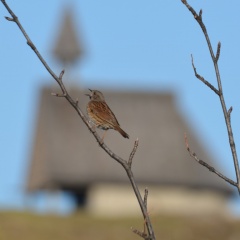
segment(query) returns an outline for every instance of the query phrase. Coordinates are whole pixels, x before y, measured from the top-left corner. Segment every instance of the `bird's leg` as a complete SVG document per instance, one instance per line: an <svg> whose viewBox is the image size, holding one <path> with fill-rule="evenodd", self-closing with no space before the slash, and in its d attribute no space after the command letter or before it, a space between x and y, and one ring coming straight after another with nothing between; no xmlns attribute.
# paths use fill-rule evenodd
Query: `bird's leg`
<svg viewBox="0 0 240 240"><path fill-rule="evenodd" d="M101 140L101 143L103 143L103 140L106 135L107 131L108 130L105 130Z"/></svg>

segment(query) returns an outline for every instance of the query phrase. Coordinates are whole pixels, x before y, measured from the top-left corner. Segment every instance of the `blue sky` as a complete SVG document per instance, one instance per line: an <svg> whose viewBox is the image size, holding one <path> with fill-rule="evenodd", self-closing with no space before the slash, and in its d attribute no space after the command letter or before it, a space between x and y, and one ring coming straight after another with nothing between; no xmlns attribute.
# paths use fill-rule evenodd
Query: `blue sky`
<svg viewBox="0 0 240 240"><path fill-rule="evenodd" d="M185 117L198 134L204 145L216 158L220 167L228 177L235 179L235 174L224 121L219 101L214 93L194 77L190 55L193 54L198 72L216 87L215 74L205 40L200 28L193 17L180 0L172 1L166 1L154 0L150 1L134 0L128 1L124 0L80 1L52 0L47 3L39 0L11 1L6 1L17 15L22 24L34 43L55 72L59 74L61 70L54 60L51 51L57 35L64 6L68 3L74 7L75 19L85 51L85 55L79 65L73 70L73 76L80 77L80 83L83 88L92 87L102 89L110 88L115 89L143 91L158 91L169 90L174 91L177 95L178 104ZM32 146L34 125L36 118L39 89L41 85L55 83L29 47L19 30L14 23L5 21L4 16L9 16L2 4L0 4L0 46L1 50L0 59L1 68L0 75L1 86L0 103L1 112L0 129L1 158L0 163L0 207L21 208L25 200L23 192L27 168ZM203 20L206 25L214 50L220 40L222 44L222 48L219 65L227 108L233 105L232 122L237 150L239 150L240 112L239 84L238 70L240 66L239 58L240 48L239 16L240 1L234 0L230 4L226 1L188 1L198 11L203 8ZM240 205L237 201L234 206Z"/></svg>

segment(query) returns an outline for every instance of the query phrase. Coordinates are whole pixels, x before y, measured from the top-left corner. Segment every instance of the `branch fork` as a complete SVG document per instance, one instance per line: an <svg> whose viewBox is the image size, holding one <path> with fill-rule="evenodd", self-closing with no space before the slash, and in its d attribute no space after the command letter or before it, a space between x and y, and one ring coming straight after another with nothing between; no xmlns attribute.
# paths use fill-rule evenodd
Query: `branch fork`
<svg viewBox="0 0 240 240"><path fill-rule="evenodd" d="M197 78L205 84L219 96L220 94L218 90L211 84L200 75L198 74L195 66L194 63L193 55L191 53L191 57L192 65L196 78Z"/></svg>
<svg viewBox="0 0 240 240"><path fill-rule="evenodd" d="M188 143L187 135L186 132L184 137L185 139L185 144L186 148L189 153L190 156L194 158L196 162L197 162L208 169L210 171L214 173L227 182L236 187L237 185L237 183L223 175L223 174L219 172L213 167L204 161L198 158L197 154L191 150Z"/></svg>
<svg viewBox="0 0 240 240"><path fill-rule="evenodd" d="M144 219L144 223L143 227L144 229L145 230L141 231L132 227L131 228L133 232L134 233L138 235L144 239L146 240L150 240L152 239L151 236L149 236L146 232L146 219ZM148 194L148 190L149 189L145 188L144 193L144 204L147 210L147 202Z"/></svg>

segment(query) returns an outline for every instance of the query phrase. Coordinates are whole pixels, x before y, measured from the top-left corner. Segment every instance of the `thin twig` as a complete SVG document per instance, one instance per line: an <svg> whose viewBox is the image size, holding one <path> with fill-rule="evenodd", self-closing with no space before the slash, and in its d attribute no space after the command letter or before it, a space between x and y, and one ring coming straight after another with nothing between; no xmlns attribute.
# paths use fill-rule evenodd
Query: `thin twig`
<svg viewBox="0 0 240 240"><path fill-rule="evenodd" d="M146 229L146 221L144 218L143 231L141 231L132 227L131 228L133 232L146 240L151 240L151 238L148 234L147 236Z"/></svg>
<svg viewBox="0 0 240 240"><path fill-rule="evenodd" d="M233 108L232 106L231 106L228 111L227 113L228 115L229 120L230 119Z"/></svg>
<svg viewBox="0 0 240 240"><path fill-rule="evenodd" d="M79 100L80 99L76 98L75 104L78 106Z"/></svg>
<svg viewBox="0 0 240 240"><path fill-rule="evenodd" d="M64 68L59 75L59 81L62 81L63 76L65 72Z"/></svg>
<svg viewBox="0 0 240 240"><path fill-rule="evenodd" d="M195 66L194 63L193 55L191 53L191 56L192 66L196 77L205 84L218 95L219 95L219 91L211 84L200 75L198 74Z"/></svg>
<svg viewBox="0 0 240 240"><path fill-rule="evenodd" d="M200 9L199 13L199 17L202 21L202 9Z"/></svg>
<svg viewBox="0 0 240 240"><path fill-rule="evenodd" d="M147 208L147 204L148 194L148 190L149 189L145 188L144 195L144 203L146 208Z"/></svg>
<svg viewBox="0 0 240 240"><path fill-rule="evenodd" d="M127 164L123 166L126 171L127 174L133 188L138 201L142 212L143 213L143 217L147 227L149 239L155 240L156 239L155 236L150 219L146 208L140 193L135 181L133 174L131 170L131 169L128 164Z"/></svg>
<svg viewBox="0 0 240 240"><path fill-rule="evenodd" d="M147 204L148 196L148 190L149 189L145 188L144 193L144 203L147 210L148 208ZM146 232L146 219L144 219L143 230L144 235Z"/></svg>
<svg viewBox="0 0 240 240"><path fill-rule="evenodd" d="M217 48L216 59L215 57L215 62L218 62L220 56L221 46L221 42L218 42Z"/></svg>
<svg viewBox="0 0 240 240"><path fill-rule="evenodd" d="M154 240L156 239L152 225L142 198L137 185L136 184L131 169L128 164L126 160L123 159L117 155L112 151L109 148L106 144L101 141L101 139L97 133L92 127L85 116L82 111L79 107L76 101L73 100L66 89L62 81L62 76L63 78L64 70L60 73L59 77L55 74L44 59L35 46L22 26L16 15L13 12L8 5L5 0L0 0L7 10L12 17L13 18L6 17L7 20L15 22L24 36L27 41L27 43L35 53L46 69L59 85L65 98L73 108L74 108L85 124L89 129L99 144L102 149L112 158L122 165L126 172L128 176L133 189L137 199L142 212L143 217L146 222L147 229L148 231L149 239ZM57 95L60 96L60 94Z"/></svg>
<svg viewBox="0 0 240 240"><path fill-rule="evenodd" d="M66 93L60 94L62 93L54 93L54 92L50 94L53 96L60 97L64 97L64 98L68 95Z"/></svg>
<svg viewBox="0 0 240 240"><path fill-rule="evenodd" d="M204 161L198 158L195 152L191 151L190 147L189 146L186 133L185 134L185 143L188 153L189 151L190 156L194 158L198 163L205 167L210 171L214 173L227 182L236 187L237 187L237 183L223 175L222 173L218 172L215 168L208 164Z"/></svg>
<svg viewBox="0 0 240 240"><path fill-rule="evenodd" d="M5 17L6 20L10 21L14 21L14 19L9 17Z"/></svg>
<svg viewBox="0 0 240 240"><path fill-rule="evenodd" d="M138 235L144 239L147 240L151 240L151 238L144 232L137 230L139 229L131 228L133 232L134 233Z"/></svg>
<svg viewBox="0 0 240 240"><path fill-rule="evenodd" d="M240 172L238 159L236 149L231 123L230 119L230 115L227 109L224 98L220 74L218 66L218 61L220 54L221 45L219 41L218 45L217 52L215 57L211 43L211 42L208 35L207 30L202 20L202 11L200 11L199 16L196 12L187 2L186 0L182 0L183 3L189 10L191 12L201 28L205 37L209 50L214 66L218 87L218 94L222 108L227 129L230 147L233 159L235 170L237 182L236 186L240 195Z"/></svg>
<svg viewBox="0 0 240 240"><path fill-rule="evenodd" d="M137 149L139 142L139 141L138 137L135 141L133 149L129 157L128 164L131 169L132 163L132 161Z"/></svg>

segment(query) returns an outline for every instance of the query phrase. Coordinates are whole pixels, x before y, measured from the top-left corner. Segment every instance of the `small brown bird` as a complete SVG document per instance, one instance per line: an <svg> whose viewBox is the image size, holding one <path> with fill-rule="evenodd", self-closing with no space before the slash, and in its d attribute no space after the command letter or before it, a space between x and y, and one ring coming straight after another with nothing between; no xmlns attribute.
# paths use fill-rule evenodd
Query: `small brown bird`
<svg viewBox="0 0 240 240"><path fill-rule="evenodd" d="M90 121L97 127L104 130L113 129L117 131L125 138L129 138L129 135L121 129L119 124L114 114L109 107L105 101L105 99L103 95L100 91L94 90L89 89L91 93L89 94L84 94L88 96L89 96L90 100L86 108ZM106 132L105 132L102 138L102 141L104 137Z"/></svg>

